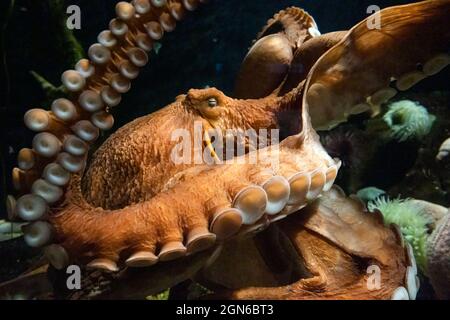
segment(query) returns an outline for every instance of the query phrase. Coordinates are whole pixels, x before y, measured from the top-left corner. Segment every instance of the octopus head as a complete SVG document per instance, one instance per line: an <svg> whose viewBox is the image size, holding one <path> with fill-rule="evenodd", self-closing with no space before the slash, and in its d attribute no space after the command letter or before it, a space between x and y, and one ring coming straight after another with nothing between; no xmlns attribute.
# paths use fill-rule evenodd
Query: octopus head
<svg viewBox="0 0 450 320"><path fill-rule="evenodd" d="M211 122L217 121L226 114L232 99L228 98L224 93L219 90L215 88L208 88L206 89L191 89L185 97L183 103L185 107L190 108L200 113L200 115L206 119Z"/></svg>
<svg viewBox="0 0 450 320"><path fill-rule="evenodd" d="M250 99L246 100L240 99L236 99L229 97L219 90L215 88L207 88L205 89L190 89L187 94L178 97L177 102L183 111L188 114L187 121L191 121L193 119L201 121L205 141L213 153L215 153L211 144L222 149L226 146L234 146L234 151L241 150L238 146L242 146L242 151L246 153L249 151L258 149L257 140L261 138L261 134L265 135L263 139L270 141L270 144L278 142L267 138L267 134L271 135L273 130L280 129L281 125L278 111L283 108L283 99L269 98L256 100ZM241 155L238 151L234 156Z"/></svg>

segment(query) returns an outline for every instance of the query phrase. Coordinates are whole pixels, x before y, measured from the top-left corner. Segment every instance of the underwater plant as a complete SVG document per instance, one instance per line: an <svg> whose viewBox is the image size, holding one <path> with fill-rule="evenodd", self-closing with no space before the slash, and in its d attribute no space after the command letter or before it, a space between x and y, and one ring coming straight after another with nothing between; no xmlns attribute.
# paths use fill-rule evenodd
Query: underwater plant
<svg viewBox="0 0 450 320"><path fill-rule="evenodd" d="M160 293L146 297L146 300L151 300L149 301L158 300L168 300L170 295L170 289L168 289Z"/></svg>
<svg viewBox="0 0 450 320"><path fill-rule="evenodd" d="M436 118L435 116L428 113L427 109L416 102L408 100L402 100L390 104L388 107L388 111L384 114L383 119L388 126L390 131L390 136L401 142L413 139L419 139L424 137L430 132Z"/></svg>
<svg viewBox="0 0 450 320"><path fill-rule="evenodd" d="M402 199L398 198L394 199L390 199L387 197L380 197L368 203L368 208L371 212L377 209L383 214L386 224L394 223L400 227L401 231L405 238L412 246L417 263L420 269L424 273L426 273L427 267L426 255L428 234L428 225L432 223L432 219L424 213L424 208L411 199Z"/></svg>
<svg viewBox="0 0 450 320"><path fill-rule="evenodd" d="M50 16L49 24L54 31L53 36L55 39L54 43L59 44L56 49L63 58L67 66L75 65L77 62L85 57L84 49L81 44L75 36L73 30L68 29L66 23L66 15L65 4L63 0L48 0L44 6L47 6ZM58 98L66 97L67 91L63 85L57 86L48 81L45 77L31 69L30 73L41 87L45 94L47 102L50 102Z"/></svg>

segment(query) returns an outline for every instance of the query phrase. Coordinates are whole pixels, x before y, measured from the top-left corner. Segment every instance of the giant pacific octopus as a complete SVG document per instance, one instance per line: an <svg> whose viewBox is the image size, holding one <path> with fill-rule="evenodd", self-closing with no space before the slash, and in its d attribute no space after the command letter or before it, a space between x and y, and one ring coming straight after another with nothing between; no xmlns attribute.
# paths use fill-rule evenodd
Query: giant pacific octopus
<svg viewBox="0 0 450 320"><path fill-rule="evenodd" d="M50 110L32 109L24 115L27 127L37 132L32 148L20 150L17 167L12 172L17 195L8 197L9 217L30 222L24 229L24 239L31 247L43 247L46 257L56 270L73 263L112 274L111 287L99 296L128 298L153 293L192 278L222 297L235 298L337 299L342 298L414 299L418 289L417 270L410 246L405 245L397 226L384 226L380 213L368 213L359 200L347 197L334 183L341 162L329 156L321 145L315 130L328 129L346 120L349 115L374 110L401 90L407 90L421 80L438 72L448 65L450 0L427 1L381 10L381 29L370 29L366 19L350 30L321 35L313 18L301 9L293 7L282 11L269 20L244 60L236 82L235 99L214 88L192 90L161 110L127 124L109 137L88 162L88 151L102 130L110 130L114 121L108 109L116 106L146 63L154 42L175 29L177 22L204 1L192 0L135 0L116 4L117 16L89 49L89 59L80 60L74 68L63 73L62 82L70 93L70 98L54 100ZM173 162L173 152L181 143L171 135L181 128L195 138L197 124L201 124L200 141L190 141L188 158L195 159L199 150L207 161ZM226 130L259 132L280 129L282 141L278 144L269 133L268 142L262 146L245 136L242 140L222 134ZM367 287L369 266L375 266L382 271L381 288L374 290ZM244 144L243 152L224 152L231 138L231 145ZM86 285L81 296L91 297Z"/></svg>

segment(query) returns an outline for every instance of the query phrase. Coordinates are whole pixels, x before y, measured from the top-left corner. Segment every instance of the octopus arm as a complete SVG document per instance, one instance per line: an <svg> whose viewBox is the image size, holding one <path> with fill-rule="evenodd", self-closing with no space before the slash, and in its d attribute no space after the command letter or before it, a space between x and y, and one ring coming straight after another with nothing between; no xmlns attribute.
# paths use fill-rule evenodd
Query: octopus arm
<svg viewBox="0 0 450 320"><path fill-rule="evenodd" d="M31 222L25 230L25 239L28 244L35 247L45 246L49 257L57 257L56 266L60 268L69 260L64 249L56 245L50 245L53 228L49 222L51 213L64 206L73 190L72 177L78 177L85 170L88 153L102 131L111 129L115 122L109 110L120 103L122 95L130 90L132 80L138 76L140 69L148 63L148 53L153 50L153 43L161 39L165 33L173 31L178 21L182 20L188 11L193 11L203 1L191 0L170 0L166 1L136 0L131 3L127 2L119 2L116 6L116 17L110 21L108 29L99 33L98 42L88 49L88 59L82 59L75 65L74 69L65 71L61 77L62 82L69 93L69 98L53 100L51 111L40 109L32 109L25 114L24 119L26 126L36 133L31 148L22 149L18 156L18 167L13 169L12 180L17 196L8 196L7 201L8 216L12 220L23 220Z"/></svg>
<svg viewBox="0 0 450 320"><path fill-rule="evenodd" d="M114 203L109 208L88 200L97 198L95 187L105 177L100 174L87 198L83 193L81 180L89 148L98 137L99 131L111 128L113 120L107 109L120 102L120 95L130 89L130 80L137 76L138 71L148 60L146 50L166 32L172 31L185 12L194 10L200 1L162 1L136 0L131 3L119 2L116 7L117 18L111 21L109 30L100 33L99 42L89 49L90 60L82 60L74 70L63 73L62 81L72 93L71 99L55 101L52 111L34 110L26 114L25 121L30 128L39 132L33 140L33 149L23 150L19 156L19 168L14 169L14 181L19 193L18 201L10 197L8 203L11 214L30 223L24 229L24 239L31 247L43 247L46 256L55 269L63 269L72 262L79 263L90 268L115 273L124 267L144 267L185 257L203 251L236 235L257 232L262 227L285 217L306 205L332 186L341 162L330 158L321 146L317 135L311 127L307 111L301 108L300 116L302 123L300 132L286 139L276 148L269 147L249 153L233 163L187 171L173 178L165 189L153 196L137 197L138 201L131 201L124 207ZM156 167L153 162L147 163L129 156L137 146L120 144L120 148L111 150L103 163L97 155L98 167L131 175L143 167ZM107 188L99 192L118 198L120 203L126 202L129 195ZM218 105L222 97L200 105L201 112L211 112L209 104ZM128 134L138 137L133 124L118 133L119 137ZM184 100L198 101L196 91L192 89ZM122 180L112 182L124 189L132 189ZM165 128L158 128L169 133L176 124L172 122ZM157 143L147 145L140 139L137 145L158 148ZM121 171L122 163L133 163ZM200 98L216 89L200 93ZM164 172L169 180L172 172Z"/></svg>
<svg viewBox="0 0 450 320"><path fill-rule="evenodd" d="M173 261L143 269L127 268L116 274L102 274L102 285L99 289L99 272L84 270L82 290L73 292L55 292L56 297L70 299L139 299L159 292L189 279L193 279L214 292L213 297L237 299L413 299L418 288L412 255L397 227L384 225L380 214L368 212L359 200L345 195L336 185L308 207L253 237L239 238L186 258L183 263ZM0 294L25 294L28 281L36 281L37 285L32 297L44 297L52 290L43 272L36 272L0 286ZM63 287L66 282L67 273L53 270L49 273L54 285ZM372 277L380 271L378 280Z"/></svg>
<svg viewBox="0 0 450 320"><path fill-rule="evenodd" d="M40 195L51 205L62 201L64 187L68 185L71 175L84 171L88 151L97 139L101 130L109 130L115 124L110 109L120 103L122 95L130 90L132 80L138 76L139 70L148 63L148 52L153 51L153 43L161 39L165 32L173 31L177 21L181 19L187 11L195 8L194 4L199 1L157 1L139 0L132 3L120 2L116 5L116 18L112 19L107 30L100 32L97 43L91 46L88 51L89 59L81 59L72 70L65 71L60 79L70 94L69 99L57 99L52 103L51 110L33 109L27 112L24 118L26 126L37 133L33 140L33 147L20 150L18 158L18 168L13 169L13 184L18 194L28 200ZM16 201L10 196L8 203L10 216L14 216L18 204L29 201Z"/></svg>
<svg viewBox="0 0 450 320"><path fill-rule="evenodd" d="M337 44L347 35L348 31L338 31L316 36L308 40L304 43L296 50L290 66L290 68L286 78L283 82L279 90L278 95L283 95L289 92L300 83L305 80L311 69L319 58L326 53L326 52Z"/></svg>
<svg viewBox="0 0 450 320"><path fill-rule="evenodd" d="M422 80L439 72L450 63L450 57L447 51L450 45L450 31L448 27L450 16L450 2L446 0L425 1L407 5L387 8L379 12L381 25L374 27L372 22L375 17L370 17L353 27L344 38L317 61L308 77L303 103L309 106L314 128L321 130L327 130L346 120L349 115L364 112L375 108L395 96L397 92L407 90Z"/></svg>
<svg viewBox="0 0 450 320"><path fill-rule="evenodd" d="M245 263L245 253L229 251L225 259L220 258L206 270L210 282L226 284L228 266L237 266L241 275L236 279L246 279L246 275L254 281L249 287L247 281L234 282L232 286L217 292L214 297L237 299L393 299L415 299L418 287L413 257L409 253L401 234L396 227L384 225L380 214L367 212L363 204L355 198L346 196L339 187L335 186L314 203L301 211L278 224L278 239L274 242L280 255L292 254L296 257L291 260L291 269L287 263L284 268L290 276L280 279L280 267L274 268L274 263L280 259L276 257L269 257L269 261L254 259ZM267 270L268 266L271 271L259 279L252 276L255 270ZM377 271L380 276L378 284L372 277ZM274 278L278 280L278 285L273 284ZM257 237L265 236L267 241L268 234L262 234Z"/></svg>
<svg viewBox="0 0 450 320"><path fill-rule="evenodd" d="M266 25L260 33L244 59L237 77L234 93L237 98L246 99L256 99L265 97L271 94L281 85L287 74L294 56L294 51L306 41L317 35L318 31L317 26L313 18L304 10L296 7L292 7L281 11L268 21Z"/></svg>

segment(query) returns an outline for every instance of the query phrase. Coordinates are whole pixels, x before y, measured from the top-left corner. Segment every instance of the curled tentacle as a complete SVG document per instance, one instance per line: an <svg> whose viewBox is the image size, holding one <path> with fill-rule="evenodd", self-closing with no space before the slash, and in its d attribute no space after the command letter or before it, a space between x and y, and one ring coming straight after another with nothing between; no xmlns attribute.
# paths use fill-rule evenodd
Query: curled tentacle
<svg viewBox="0 0 450 320"><path fill-rule="evenodd" d="M299 8L291 7L278 13L272 18L258 35L255 44L251 47L242 64L235 86L235 93L236 97L253 99L266 97L277 89L285 78L289 70L290 65L294 57L294 52L302 43L315 36L319 33L314 19L305 11Z"/></svg>
<svg viewBox="0 0 450 320"><path fill-rule="evenodd" d="M298 48L307 40L320 35L317 24L312 16L302 9L297 7L290 7L275 14L273 18L269 19L266 24L258 34L256 38L255 42L271 34L279 33L280 32L284 34L293 48Z"/></svg>

